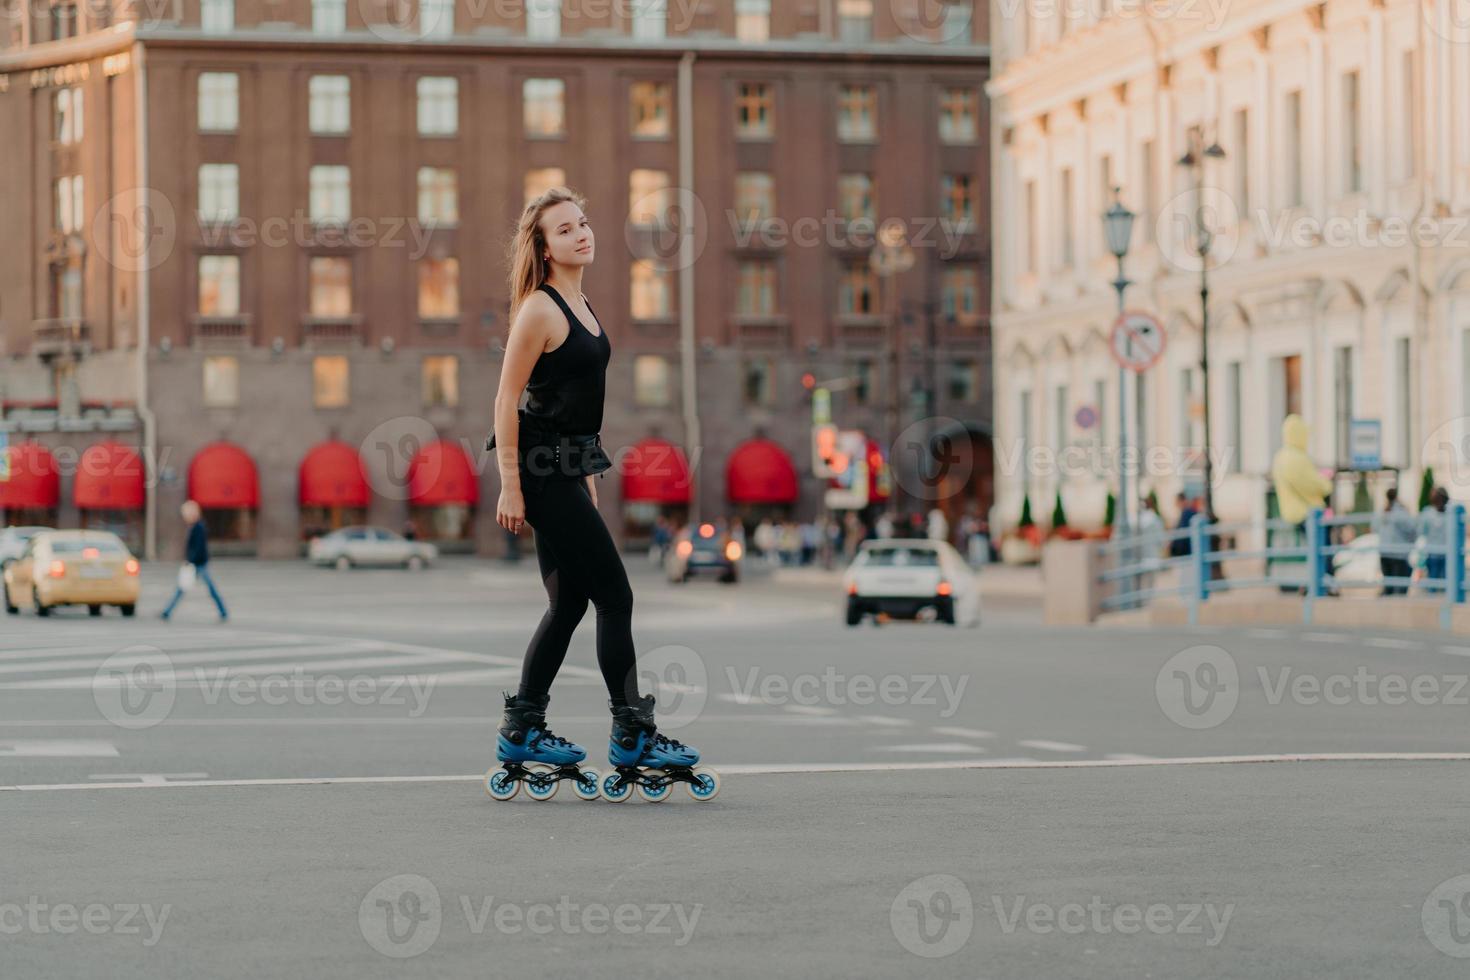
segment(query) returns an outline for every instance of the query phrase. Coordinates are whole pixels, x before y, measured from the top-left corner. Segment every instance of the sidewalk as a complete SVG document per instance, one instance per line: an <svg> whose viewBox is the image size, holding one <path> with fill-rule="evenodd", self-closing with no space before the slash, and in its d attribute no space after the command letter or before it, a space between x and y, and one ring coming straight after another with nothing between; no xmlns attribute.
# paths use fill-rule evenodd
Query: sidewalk
<svg viewBox="0 0 1470 980"><path fill-rule="evenodd" d="M991 562L975 572L979 576L982 592L987 597L1023 598L1039 601L1044 591L1040 565L1014 566ZM747 572L778 584L829 586L838 589L847 565L840 564L829 570L818 565L802 566L780 566L768 570L754 561L747 566Z"/></svg>

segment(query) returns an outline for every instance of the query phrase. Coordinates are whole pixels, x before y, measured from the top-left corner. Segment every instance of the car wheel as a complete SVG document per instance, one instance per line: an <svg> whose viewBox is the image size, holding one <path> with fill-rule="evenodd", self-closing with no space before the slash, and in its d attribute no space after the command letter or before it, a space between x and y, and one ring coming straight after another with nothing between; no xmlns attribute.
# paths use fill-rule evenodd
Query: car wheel
<svg viewBox="0 0 1470 980"><path fill-rule="evenodd" d="M88 604L88 610L89 616L101 616L102 612L102 606L99 604Z"/></svg>
<svg viewBox="0 0 1470 980"><path fill-rule="evenodd" d="M421 571L425 566L424 560L421 556L415 555L409 557L406 563L407 568L412 571Z"/></svg>
<svg viewBox="0 0 1470 980"><path fill-rule="evenodd" d="M857 626L861 622L863 611L861 603L854 597L849 597L847 604L846 615L846 624L849 626Z"/></svg>
<svg viewBox="0 0 1470 980"><path fill-rule="evenodd" d="M125 617L131 617L135 616L136 610L135 604L124 604L119 607L122 615Z"/></svg>
<svg viewBox="0 0 1470 980"><path fill-rule="evenodd" d="M0 599L3 599L4 608L6 613L14 615L19 613L19 609L11 602L8 591L8 588L2 579L0 579Z"/></svg>
<svg viewBox="0 0 1470 980"><path fill-rule="evenodd" d="M947 601L936 604L936 619L940 622L952 626L956 624L954 605L952 601Z"/></svg>
<svg viewBox="0 0 1470 980"><path fill-rule="evenodd" d="M338 556L334 563L334 567L339 571L346 571L352 568L352 561L345 555Z"/></svg>
<svg viewBox="0 0 1470 980"><path fill-rule="evenodd" d="M40 599L39 592L33 587L33 606L35 611L38 616L45 617L50 615L50 608L42 603Z"/></svg>

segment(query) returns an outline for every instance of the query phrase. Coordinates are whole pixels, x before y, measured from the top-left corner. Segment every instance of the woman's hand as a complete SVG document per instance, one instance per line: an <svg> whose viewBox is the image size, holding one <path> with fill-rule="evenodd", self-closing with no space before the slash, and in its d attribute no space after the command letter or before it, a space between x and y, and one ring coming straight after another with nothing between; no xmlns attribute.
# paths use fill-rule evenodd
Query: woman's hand
<svg viewBox="0 0 1470 980"><path fill-rule="evenodd" d="M588 475L585 478L592 503L596 508L598 501L598 497L596 487L596 479L595 475Z"/></svg>
<svg viewBox="0 0 1470 980"><path fill-rule="evenodd" d="M499 525L515 534L519 534L524 526L525 518L525 505L523 495L519 487L503 487L498 500L496 519Z"/></svg>

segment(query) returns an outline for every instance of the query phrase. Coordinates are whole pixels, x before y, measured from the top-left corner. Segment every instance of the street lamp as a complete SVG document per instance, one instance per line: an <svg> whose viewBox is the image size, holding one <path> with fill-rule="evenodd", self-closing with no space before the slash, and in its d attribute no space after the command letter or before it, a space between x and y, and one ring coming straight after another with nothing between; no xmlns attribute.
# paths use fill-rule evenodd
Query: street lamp
<svg viewBox="0 0 1470 980"><path fill-rule="evenodd" d="M1212 140L1208 146L1202 146L1204 139L1201 131L1191 131L1188 151L1178 160L1178 165L1191 171L1195 199L1194 227L1196 251L1200 260L1201 327L1200 362L1203 389L1204 463L1204 518L1207 523L1216 520L1213 505L1213 466L1211 454L1211 427L1209 361L1208 357L1209 313L1208 257L1213 243L1213 231L1206 225L1203 192L1204 168L1208 160L1223 160L1227 155L1220 145Z"/></svg>
<svg viewBox="0 0 1470 980"><path fill-rule="evenodd" d="M1125 310L1125 292L1130 283L1124 274L1124 260L1129 249L1133 225L1136 215L1121 204L1121 187L1115 186L1113 190L1114 199L1111 207L1103 215L1104 231L1107 247L1117 260L1117 275L1112 284L1116 290L1119 315ZM1119 496L1116 519L1120 536L1126 536L1129 530L1129 500L1127 484L1126 443L1126 369L1120 364L1118 371L1118 396Z"/></svg>

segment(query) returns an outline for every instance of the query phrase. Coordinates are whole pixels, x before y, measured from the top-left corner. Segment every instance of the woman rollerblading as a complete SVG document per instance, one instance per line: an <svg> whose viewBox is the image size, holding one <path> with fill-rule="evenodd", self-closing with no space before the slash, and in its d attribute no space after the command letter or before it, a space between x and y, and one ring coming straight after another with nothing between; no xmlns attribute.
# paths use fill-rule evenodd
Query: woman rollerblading
<svg viewBox="0 0 1470 980"><path fill-rule="evenodd" d="M664 799L675 781L686 782L697 799L711 799L718 788L718 775L692 773L699 753L656 732L651 697L640 697L631 621L633 594L619 551L597 507L596 479L613 464L599 443L610 342L581 288L584 269L594 260L594 238L581 196L560 186L529 202L522 215L511 247L511 323L495 405L494 431L485 448L494 450L502 484L496 521L514 536L531 525L548 606L528 645L518 693L508 695L497 755L504 767L487 774L487 790L496 798L509 799L523 782L534 799L550 798L560 781L569 780L580 796L600 783L578 767L586 750L549 733L544 718L550 687L565 657L572 634L590 605L596 607L596 654L614 716L614 764L622 768L609 799L626 799L635 787L648 799Z"/></svg>

